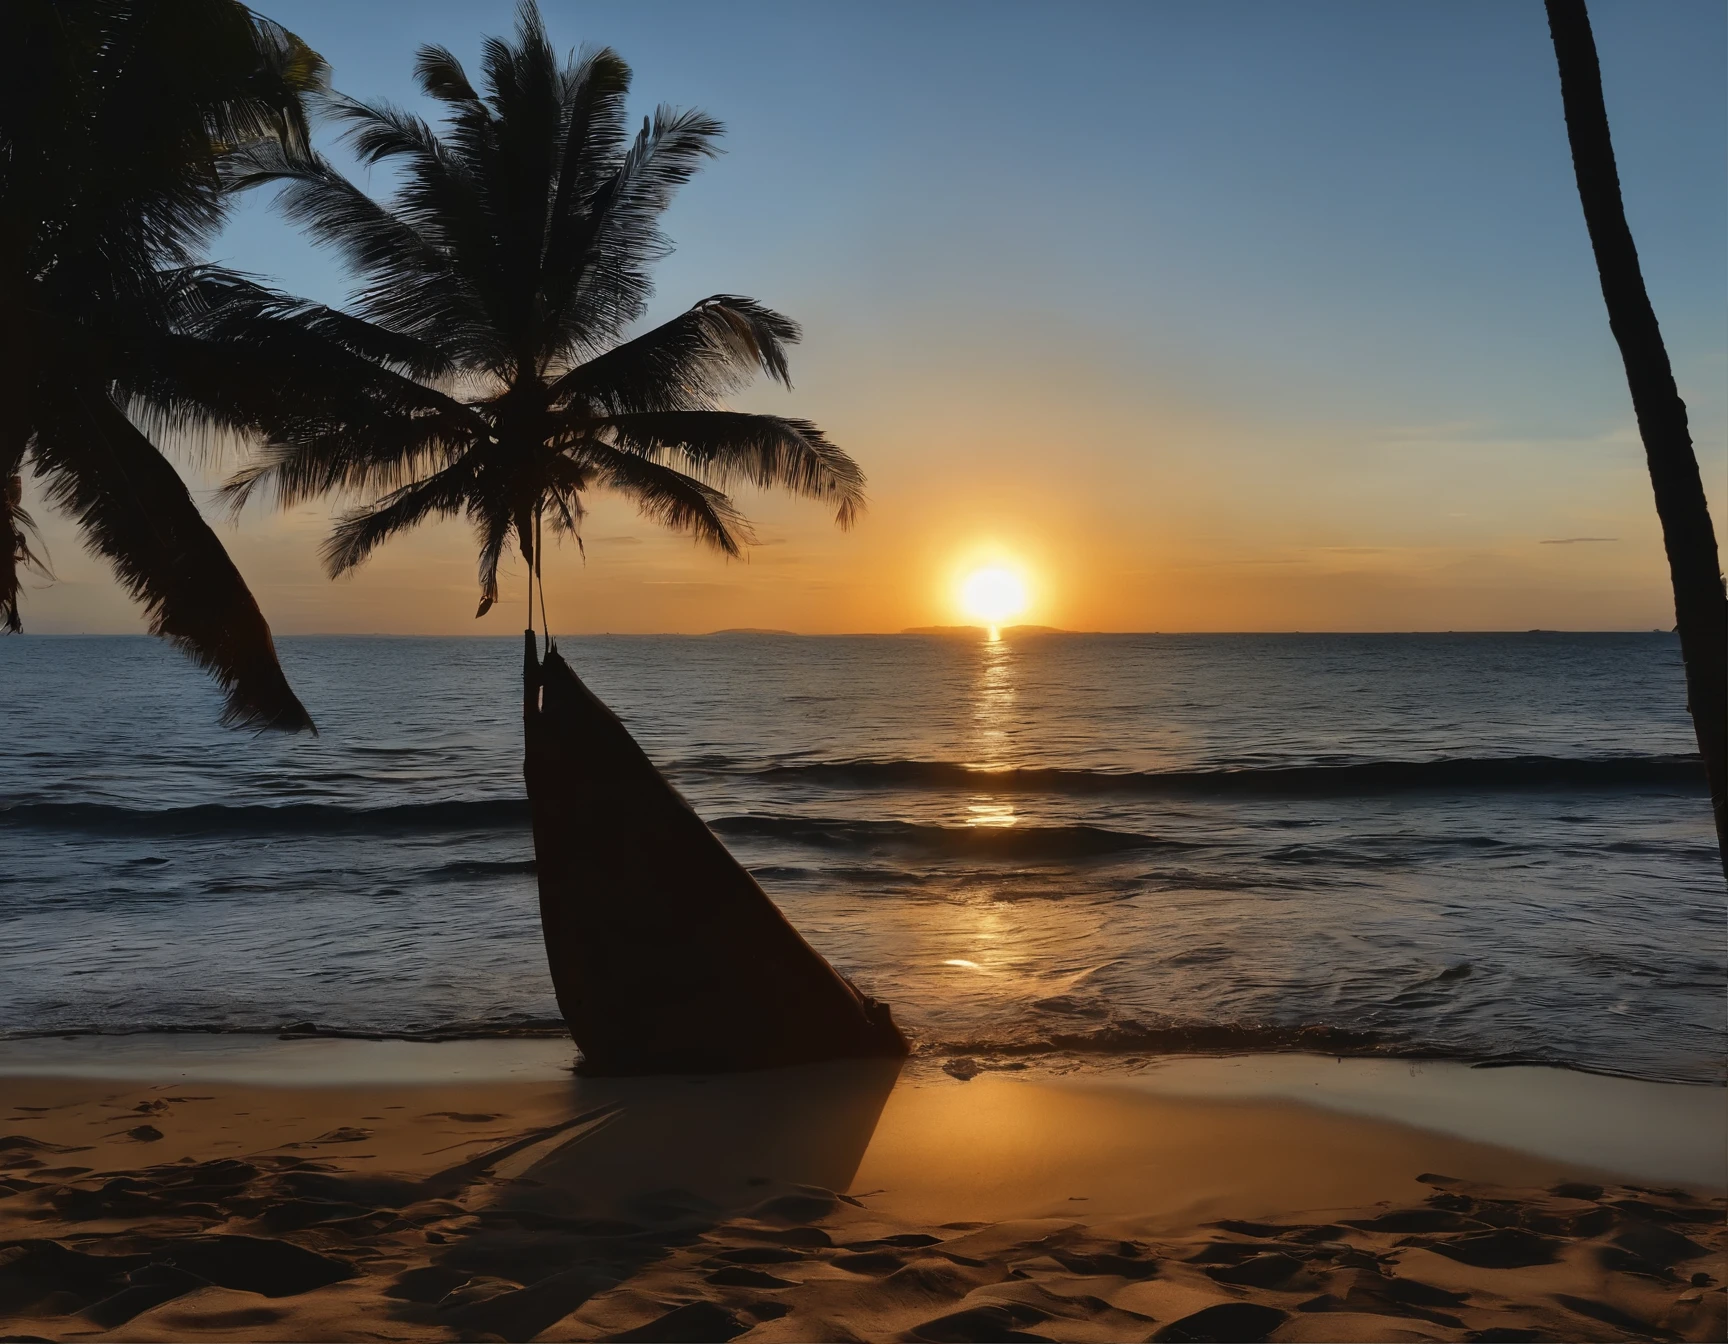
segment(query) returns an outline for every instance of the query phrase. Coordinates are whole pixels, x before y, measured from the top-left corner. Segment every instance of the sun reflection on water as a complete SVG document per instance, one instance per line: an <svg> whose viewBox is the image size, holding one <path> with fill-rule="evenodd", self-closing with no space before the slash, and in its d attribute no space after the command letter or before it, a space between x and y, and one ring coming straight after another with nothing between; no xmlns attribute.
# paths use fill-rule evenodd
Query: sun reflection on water
<svg viewBox="0 0 1728 1344"><path fill-rule="evenodd" d="M977 646L979 660L971 694L973 736L969 755L974 765L984 769L1005 769L1017 763L1012 750L1019 731L1014 652L1012 642L992 639ZM954 932L962 935L942 965L963 973L981 974L996 979L1015 976L1017 931L1014 923L993 900L992 883L987 877L967 883L966 914ZM1020 817L1012 798L981 792L966 800L963 822L967 827L1007 828L1019 825Z"/></svg>
<svg viewBox="0 0 1728 1344"><path fill-rule="evenodd" d="M974 693L973 716L975 731L974 753L978 763L988 768L1001 768L1009 764L1010 735L1015 723L1016 690L1013 679L1013 648L1010 642L997 640L980 644L980 665Z"/></svg>
<svg viewBox="0 0 1728 1344"><path fill-rule="evenodd" d="M1008 802L978 798L967 805L966 825L970 827L1012 827L1018 823L1019 817L1012 802Z"/></svg>

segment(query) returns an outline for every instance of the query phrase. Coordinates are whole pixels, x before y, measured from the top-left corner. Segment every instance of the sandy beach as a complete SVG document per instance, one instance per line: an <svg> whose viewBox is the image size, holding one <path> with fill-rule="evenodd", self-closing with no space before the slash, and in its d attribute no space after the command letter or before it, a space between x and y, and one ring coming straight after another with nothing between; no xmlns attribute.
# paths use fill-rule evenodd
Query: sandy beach
<svg viewBox="0 0 1728 1344"><path fill-rule="evenodd" d="M928 1063L835 1065L728 1077L601 1080L570 1077L557 1042L184 1041L10 1043L0 1153L0 1328L8 1339L1251 1340L1721 1339L1725 1324L1721 1089L1636 1083L1551 1070L1493 1070L1293 1056L1155 1061L1129 1081L984 1069L965 1081Z"/></svg>
<svg viewBox="0 0 1728 1344"><path fill-rule="evenodd" d="M542 4L541 0L5 0L0 5L0 394L0 1344L64 1341L1313 1341L1728 1341L1728 604L1718 532L1728 509L1728 359L1721 344L1728 9L1718 3L1484 3Z"/></svg>

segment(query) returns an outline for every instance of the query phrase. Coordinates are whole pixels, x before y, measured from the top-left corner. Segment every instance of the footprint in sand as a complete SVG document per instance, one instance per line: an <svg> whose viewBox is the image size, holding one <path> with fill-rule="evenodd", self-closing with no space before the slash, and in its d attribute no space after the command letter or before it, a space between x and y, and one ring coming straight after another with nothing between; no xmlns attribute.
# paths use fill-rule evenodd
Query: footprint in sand
<svg viewBox="0 0 1728 1344"><path fill-rule="evenodd" d="M372 1137L374 1131L361 1127L342 1126L327 1132L313 1139L280 1145L285 1149L301 1149L324 1145L359 1142Z"/></svg>
<svg viewBox="0 0 1728 1344"><path fill-rule="evenodd" d="M78 1146L60 1145L23 1135L0 1136L0 1156L15 1152L21 1152L26 1154L46 1152L61 1154L88 1151L88 1146Z"/></svg>
<svg viewBox="0 0 1728 1344"><path fill-rule="evenodd" d="M124 1131L118 1131L105 1136L107 1138L129 1138L138 1142L155 1142L164 1138L164 1133L153 1125L147 1124L142 1124Z"/></svg>
<svg viewBox="0 0 1728 1344"><path fill-rule="evenodd" d="M783 1288L795 1286L795 1281L780 1278L766 1272L739 1265L720 1267L704 1276L704 1281L718 1286L749 1287L768 1289Z"/></svg>

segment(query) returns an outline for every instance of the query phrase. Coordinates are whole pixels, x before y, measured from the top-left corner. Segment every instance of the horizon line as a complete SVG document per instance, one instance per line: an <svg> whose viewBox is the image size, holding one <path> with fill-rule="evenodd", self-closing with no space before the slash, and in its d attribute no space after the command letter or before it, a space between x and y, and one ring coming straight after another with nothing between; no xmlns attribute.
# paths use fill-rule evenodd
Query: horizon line
<svg viewBox="0 0 1728 1344"><path fill-rule="evenodd" d="M1031 627L1024 637L1162 637L1337 636L1620 634L1677 635L1676 628L1637 627L1421 628L1390 630L1358 629L1112 630L1071 630L1052 627ZM976 631L984 634L990 627L949 626L877 630L813 632L760 628L742 628L701 631L554 631L551 638L804 638L953 638ZM519 639L520 634L358 631L297 631L272 634L273 639ZM10 634L6 638L131 638L157 641L162 637L139 631L40 631L28 629ZM1002 627L1001 635L1011 634L1017 627Z"/></svg>

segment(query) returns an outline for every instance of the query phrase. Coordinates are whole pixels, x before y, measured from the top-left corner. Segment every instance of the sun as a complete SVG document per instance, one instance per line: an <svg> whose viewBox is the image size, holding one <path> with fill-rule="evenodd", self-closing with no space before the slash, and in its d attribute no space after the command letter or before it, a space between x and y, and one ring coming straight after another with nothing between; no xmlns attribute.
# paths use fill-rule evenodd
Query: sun
<svg viewBox="0 0 1728 1344"><path fill-rule="evenodd" d="M1018 573L1003 566L991 566L972 571L962 580L959 593L961 607L967 615L990 626L993 630L1026 609L1028 598L1026 584Z"/></svg>

